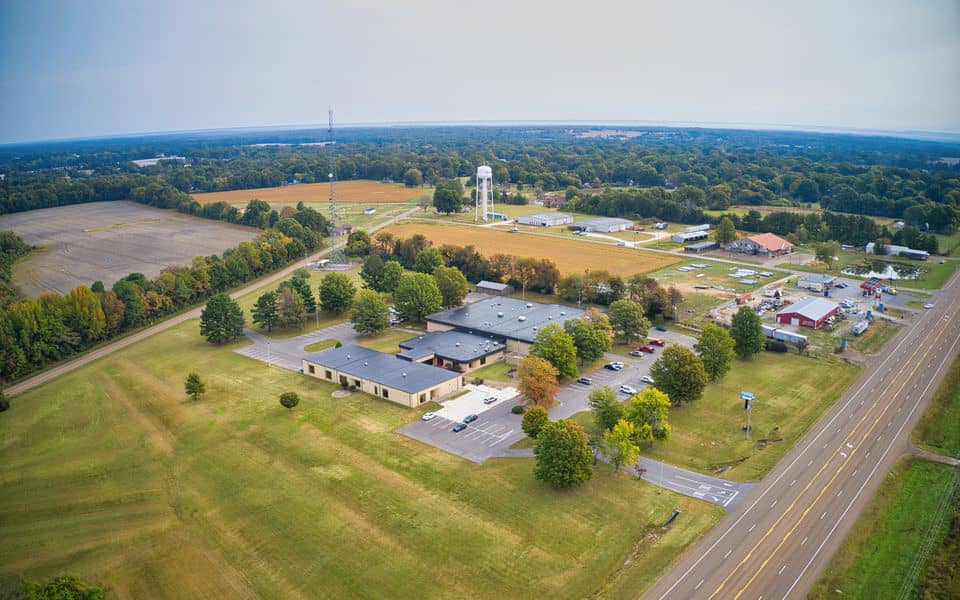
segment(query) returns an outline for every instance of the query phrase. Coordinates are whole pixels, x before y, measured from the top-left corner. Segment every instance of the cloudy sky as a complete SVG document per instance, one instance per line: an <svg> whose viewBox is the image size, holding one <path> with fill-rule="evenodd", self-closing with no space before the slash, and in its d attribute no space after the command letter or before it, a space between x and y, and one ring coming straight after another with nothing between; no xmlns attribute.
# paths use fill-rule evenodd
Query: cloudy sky
<svg viewBox="0 0 960 600"><path fill-rule="evenodd" d="M768 2L764 1L631 0L541 1L374 0L253 2L208 0L185 2L161 0L29 1L0 0L0 143L131 133L251 126L314 124L325 121L327 105L333 106L340 122L551 120L747 123L850 128L960 132L960 0Z"/></svg>

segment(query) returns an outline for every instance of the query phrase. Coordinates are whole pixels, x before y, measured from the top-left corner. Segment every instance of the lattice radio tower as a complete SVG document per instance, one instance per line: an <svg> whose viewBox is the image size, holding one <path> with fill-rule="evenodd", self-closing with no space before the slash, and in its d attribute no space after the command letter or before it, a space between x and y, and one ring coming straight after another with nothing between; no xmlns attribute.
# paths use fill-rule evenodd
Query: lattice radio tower
<svg viewBox="0 0 960 600"><path fill-rule="evenodd" d="M335 143L333 129L333 111L331 107L328 110L328 145L330 149L329 156L329 171L328 175L329 183L329 198L328 211L331 224L335 226L338 220L338 213L335 195L336 167Z"/></svg>

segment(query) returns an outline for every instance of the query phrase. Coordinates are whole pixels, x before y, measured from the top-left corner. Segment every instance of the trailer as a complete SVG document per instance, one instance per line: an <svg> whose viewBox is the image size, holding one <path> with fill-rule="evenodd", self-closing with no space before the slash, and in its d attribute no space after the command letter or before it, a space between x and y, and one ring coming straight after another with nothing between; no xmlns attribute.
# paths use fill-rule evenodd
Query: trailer
<svg viewBox="0 0 960 600"><path fill-rule="evenodd" d="M785 342L796 344L807 343L807 336L795 333L787 330L779 329L766 325L762 325L762 330L764 335L769 338Z"/></svg>

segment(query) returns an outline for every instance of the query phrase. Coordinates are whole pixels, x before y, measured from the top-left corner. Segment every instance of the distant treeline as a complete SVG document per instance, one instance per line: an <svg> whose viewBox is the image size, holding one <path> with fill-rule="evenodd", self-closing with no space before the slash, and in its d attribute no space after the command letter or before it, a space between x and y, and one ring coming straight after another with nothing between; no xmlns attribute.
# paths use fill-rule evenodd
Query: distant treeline
<svg viewBox="0 0 960 600"><path fill-rule="evenodd" d="M195 257L190 266L168 268L151 280L140 273L130 273L107 290L100 281L89 287L82 284L65 295L44 294L35 299L15 299L0 310L0 381L10 381L55 362L79 353L97 343L157 321L174 312L201 302L209 297L278 269L320 247L329 225L327 220L310 208L286 209L278 214L263 203L252 202L242 217L255 214L266 231L254 240L243 242L219 255ZM12 254L23 254L22 241L10 232L1 232L0 237L4 249L12 247Z"/></svg>
<svg viewBox="0 0 960 600"><path fill-rule="evenodd" d="M650 128L634 128L640 135L627 139L579 138L588 128L424 128L400 129L351 129L337 134L336 167L338 178L437 183L454 177L473 177L478 164L490 164L497 183L515 183L533 191L576 191L584 211L600 214L641 214L688 222L697 209L722 210L732 204L761 205L813 204L832 211L906 219L942 232L957 225L960 202L960 169L938 159L960 156L959 145L900 139L788 132L759 132ZM325 133L305 131L259 134L243 140L235 135L186 136L65 143L26 148L0 149L0 169L7 177L0 185L0 213L94 200L107 200L142 196L198 215L199 209L176 195L202 192L328 181L330 148L315 146L285 146L251 147L251 143L291 143L326 139ZM619 196L612 192L599 199L578 191L585 185L644 188L649 194ZM161 153L182 155L187 161L169 160L143 169L128 161ZM151 182L166 187L147 190Z"/></svg>

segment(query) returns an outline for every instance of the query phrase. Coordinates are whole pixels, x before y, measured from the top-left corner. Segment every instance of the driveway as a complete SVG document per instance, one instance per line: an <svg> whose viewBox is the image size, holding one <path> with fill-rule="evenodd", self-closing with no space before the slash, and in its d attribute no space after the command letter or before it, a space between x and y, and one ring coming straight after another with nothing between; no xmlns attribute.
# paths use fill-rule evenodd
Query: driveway
<svg viewBox="0 0 960 600"><path fill-rule="evenodd" d="M302 367L302 359L305 354L304 347L315 342L331 339L339 340L343 345L355 343L358 335L350 322L345 322L333 326L288 339L272 339L249 329L244 330L245 335L255 343L233 351L239 354L293 371L299 371Z"/></svg>

